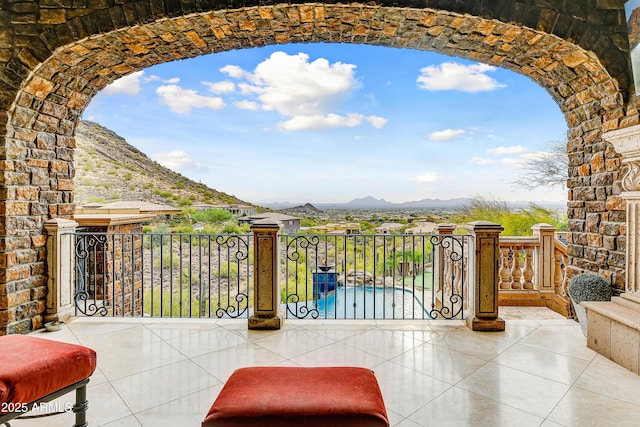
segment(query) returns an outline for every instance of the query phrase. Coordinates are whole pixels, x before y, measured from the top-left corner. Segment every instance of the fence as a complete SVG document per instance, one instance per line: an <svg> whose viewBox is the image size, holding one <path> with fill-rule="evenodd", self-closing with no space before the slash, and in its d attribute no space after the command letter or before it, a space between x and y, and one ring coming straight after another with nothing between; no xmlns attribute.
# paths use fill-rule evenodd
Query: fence
<svg viewBox="0 0 640 427"><path fill-rule="evenodd" d="M47 315L49 319L65 319L74 311L79 315L190 317L249 317L249 328L280 328L279 311L284 308L292 317L315 318L417 318L421 319L466 318L468 326L475 330L504 330L504 322L498 316L499 296L514 292L546 294L550 292L563 301L564 275L562 268L566 254L553 236L553 227L543 225L533 229L539 236L539 242L531 254L506 239L500 244L501 225L480 221L467 224L468 235L453 235L453 226L440 226L438 235L314 235L279 236L279 224L263 222L252 226L253 235L206 235L76 232L77 222L54 218L46 223L48 276ZM332 297L335 302L342 297L345 303L338 309L327 306ZM505 267L509 272L509 289L499 289L501 280L505 282ZM528 289L531 270L528 259L533 259L532 289ZM359 294L362 290L374 293L373 297ZM504 278L498 273L502 266Z"/></svg>
<svg viewBox="0 0 640 427"><path fill-rule="evenodd" d="M471 235L360 235L282 235L284 283L282 298L286 303L286 316L296 318L354 319L412 319L463 318L468 303L466 291L470 275L469 268L468 249Z"/></svg>
<svg viewBox="0 0 640 427"><path fill-rule="evenodd" d="M250 304L250 292L249 285L253 272L251 268L251 235L160 234L79 232L68 236L74 239L75 255L75 301L77 314L86 315L185 317L248 317Z"/></svg>
<svg viewBox="0 0 640 427"><path fill-rule="evenodd" d="M280 238L283 250L280 282L284 284L281 299L285 304L288 317L338 319L412 319L463 318L468 303L466 289L469 276L468 243L470 236L420 235L285 235ZM252 305L253 261L252 235L162 234L78 232L69 236L74 239L75 257L75 302L77 315L176 317L249 317Z"/></svg>

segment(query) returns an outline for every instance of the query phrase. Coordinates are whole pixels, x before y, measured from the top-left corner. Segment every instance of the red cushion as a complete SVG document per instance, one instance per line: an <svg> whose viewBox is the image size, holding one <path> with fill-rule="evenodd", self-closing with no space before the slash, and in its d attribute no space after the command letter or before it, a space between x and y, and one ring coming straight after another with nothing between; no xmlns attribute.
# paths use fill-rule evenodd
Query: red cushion
<svg viewBox="0 0 640 427"><path fill-rule="evenodd" d="M314 427L318 426L347 427L388 427L388 421L382 396L376 379L372 371L364 368L350 367L317 367L313 368L283 367L254 367L235 370L221 391L203 422L202 427L285 427L295 426Z"/></svg>
<svg viewBox="0 0 640 427"><path fill-rule="evenodd" d="M89 377L94 371L96 367L96 353L92 349L82 346L22 335L6 335L0 337L0 402L31 403L51 393Z"/></svg>

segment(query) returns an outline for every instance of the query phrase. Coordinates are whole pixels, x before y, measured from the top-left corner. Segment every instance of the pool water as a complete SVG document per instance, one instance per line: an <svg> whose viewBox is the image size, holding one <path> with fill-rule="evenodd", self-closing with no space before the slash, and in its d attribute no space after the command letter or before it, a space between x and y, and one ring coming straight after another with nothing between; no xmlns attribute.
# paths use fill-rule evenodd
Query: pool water
<svg viewBox="0 0 640 427"><path fill-rule="evenodd" d="M335 292L325 298L321 298L314 302L319 314L319 318L334 319L430 319L428 312L423 305L420 299L409 289L395 288L355 287L347 287L339 286ZM417 294L423 292L417 290Z"/></svg>

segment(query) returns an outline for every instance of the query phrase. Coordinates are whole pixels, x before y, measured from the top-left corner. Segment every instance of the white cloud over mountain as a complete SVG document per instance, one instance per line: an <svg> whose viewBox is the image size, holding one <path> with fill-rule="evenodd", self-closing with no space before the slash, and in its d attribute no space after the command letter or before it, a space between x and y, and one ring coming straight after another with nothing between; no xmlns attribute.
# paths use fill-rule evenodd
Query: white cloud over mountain
<svg viewBox="0 0 640 427"><path fill-rule="evenodd" d="M168 152L159 153L149 156L155 161L163 166L175 171L180 172L184 170L190 169L202 171L206 171L206 167L200 163L191 158L189 154L181 150L176 150Z"/></svg>

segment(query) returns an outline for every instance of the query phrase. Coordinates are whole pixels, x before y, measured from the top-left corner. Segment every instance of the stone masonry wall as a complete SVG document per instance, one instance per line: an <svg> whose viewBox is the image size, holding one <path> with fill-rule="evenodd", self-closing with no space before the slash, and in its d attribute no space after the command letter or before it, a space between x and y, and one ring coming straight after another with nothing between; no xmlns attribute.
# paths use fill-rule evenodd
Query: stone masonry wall
<svg viewBox="0 0 640 427"><path fill-rule="evenodd" d="M601 138L601 132L637 124L639 115L632 89L622 0L476 0L472 1L436 0L387 2L290 4L273 1L153 0L7 0L0 2L0 334L30 331L41 326L46 294L45 235L41 224L48 218L73 216L75 125L92 96L117 78L159 63L235 49L298 42L359 43L435 51L507 68L528 76L547 90L566 117L570 165L568 201L571 267L576 271L584 269L601 272L620 288L624 286L624 203L619 199L620 158Z"/></svg>

